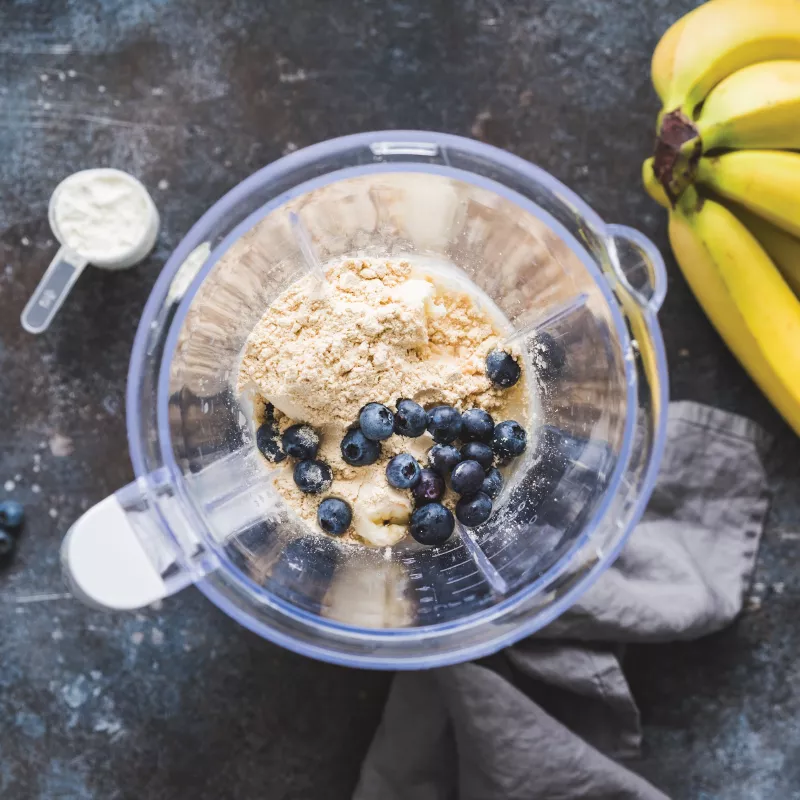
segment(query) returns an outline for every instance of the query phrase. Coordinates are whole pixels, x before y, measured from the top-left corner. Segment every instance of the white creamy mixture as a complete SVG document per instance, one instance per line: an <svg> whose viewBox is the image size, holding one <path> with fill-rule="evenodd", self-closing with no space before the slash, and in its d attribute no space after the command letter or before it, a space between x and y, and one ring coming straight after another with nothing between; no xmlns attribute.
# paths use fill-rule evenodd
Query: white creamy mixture
<svg viewBox="0 0 800 800"><path fill-rule="evenodd" d="M140 248L152 231L155 210L146 191L135 179L120 171L108 169L94 169L76 173L65 180L58 188L54 208L54 221L62 242L89 261L111 262L124 259Z"/></svg>

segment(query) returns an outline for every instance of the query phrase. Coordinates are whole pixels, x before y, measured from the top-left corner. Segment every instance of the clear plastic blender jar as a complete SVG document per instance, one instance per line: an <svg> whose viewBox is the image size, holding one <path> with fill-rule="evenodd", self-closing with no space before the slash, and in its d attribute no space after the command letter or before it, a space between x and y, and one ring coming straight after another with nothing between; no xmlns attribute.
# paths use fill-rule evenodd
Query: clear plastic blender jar
<svg viewBox="0 0 800 800"><path fill-rule="evenodd" d="M666 361L656 314L665 294L664 264L652 243L632 229L607 224L575 194L544 171L499 149L459 137L426 132L386 131L344 137L301 150L262 169L231 191L200 219L169 259L146 305L133 348L127 391L128 437L136 480L88 511L69 531L61 553L74 592L91 603L118 609L135 609L194 583L215 604L257 634L305 655L345 665L398 669L422 668L472 659L500 649L548 624L578 599L617 556L651 494L664 441L667 391ZM523 347L535 333L545 331L561 344L564 362L556 375L541 374L539 427L531 432L531 450L489 522L437 549L404 542L389 551L342 545L299 524L277 500L233 386L242 345L269 303L309 268L291 216L301 217L321 260L350 255L431 257L451 263L491 298L509 320Z"/></svg>

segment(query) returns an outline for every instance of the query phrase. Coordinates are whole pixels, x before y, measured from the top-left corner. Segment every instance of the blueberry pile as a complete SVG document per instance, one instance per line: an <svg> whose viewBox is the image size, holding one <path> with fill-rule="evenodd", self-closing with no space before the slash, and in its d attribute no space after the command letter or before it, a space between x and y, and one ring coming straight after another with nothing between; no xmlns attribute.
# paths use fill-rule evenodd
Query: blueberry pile
<svg viewBox="0 0 800 800"><path fill-rule="evenodd" d="M428 452L428 465L424 467L409 453L396 454L386 465L386 478L389 485L397 489L410 491L416 506L410 525L411 536L422 544L433 546L445 543L453 533L456 522L452 512L442 504L448 480L453 491L460 495L454 516L466 527L476 527L490 518L494 501L502 489L503 477L496 465L503 465L524 452L527 442L526 432L518 422L510 420L496 424L488 412L477 408L461 413L451 406L441 405L427 410L410 399L398 399L394 413L387 406L372 402L362 408L358 421L346 434L341 443L342 458L350 465L363 466L375 463L381 455L381 444L394 433L413 438L420 436L427 430L436 443ZM491 363L500 366L497 385L512 386L519 379L519 367L507 353L507 361L496 356ZM487 374L494 375L487 357ZM509 359L517 369L517 373L508 363Z"/></svg>
<svg viewBox="0 0 800 800"><path fill-rule="evenodd" d="M460 449L454 445L455 439L444 442L440 439L428 452L429 470L424 470L439 478L441 489L440 497L444 490L444 482L448 477L453 491L460 495L455 510L455 516L465 527L475 527L487 521L492 514L493 502L502 489L503 478L498 468L524 452L527 444L527 433L517 421L509 420L495 424L490 414L481 409L472 409L460 414L454 409L448 409L447 416L449 432L458 429L457 439L462 443ZM412 536L425 544L435 535L425 530L428 524L442 532L443 524L439 518L429 523L423 518L416 520L412 516ZM418 498L416 487L413 494L419 505L423 498ZM442 407L430 411L431 418Z"/></svg>
<svg viewBox="0 0 800 800"><path fill-rule="evenodd" d="M265 410L264 420L256 432L256 445L264 457L271 463L283 462L288 456L297 460L293 473L294 481L303 493L318 494L327 490L332 482L332 474L329 466L316 458L320 443L319 434L310 426L302 423L290 426L281 434L274 416L274 405L267 403Z"/></svg>
<svg viewBox="0 0 800 800"><path fill-rule="evenodd" d="M11 559L16 549L16 542L24 522L24 511L21 504L12 500L0 502L0 565L4 564Z"/></svg>
<svg viewBox="0 0 800 800"><path fill-rule="evenodd" d="M331 487L333 478L330 466L323 461L316 458L321 441L318 432L308 425L301 423L290 426L281 434L274 416L274 407L267 403L263 422L256 431L256 444L261 453L270 463L280 463L288 457L296 460L293 472L293 479L298 488L306 494L322 494ZM318 507L317 519L321 529L332 535L342 535L350 525L352 518L352 511L346 501L332 497L323 500Z"/></svg>
<svg viewBox="0 0 800 800"><path fill-rule="evenodd" d="M504 480L498 468L524 452L527 444L527 433L517 421L509 420L496 424L489 413L481 409L471 409L461 414L450 406L437 406L428 412L429 421L427 429L437 443L428 451L428 466L421 469L410 455L402 454L394 457L387 467L387 481L398 488L410 488L418 507L411 519L411 536L423 544L443 544L455 529L453 515L441 503L448 478L451 489L461 496L455 507L455 516L465 527L476 527L490 518L494 500L499 494Z"/></svg>
<svg viewBox="0 0 800 800"><path fill-rule="evenodd" d="M396 401L396 412L381 403L369 402L360 410L358 419L345 434L340 444L342 458L349 465L359 467L375 464L381 456L381 443L395 434L406 438L416 438L428 432L436 444L428 451L428 466L423 468L411 454L401 453L390 459L385 469L387 481L394 488L411 491L416 507L410 522L410 535L421 544L432 546L444 544L453 533L456 524L452 512L441 503L446 491L446 481L460 497L455 508L455 517L466 527L476 527L490 518L494 501L502 489L503 477L498 468L524 452L527 442L526 432L518 422L510 420L496 424L489 412L476 408L461 413L451 406L439 405L427 411L413 400L401 398ZM278 463L289 457L296 460L293 472L294 482L303 493L323 495L332 485L332 471L326 463L316 458L320 444L319 434L308 424L295 424L280 433L273 405L266 404L264 420L256 432L256 446L269 462ZM321 500L316 517L320 528L331 535L342 535L352 523L352 508L341 498L330 497ZM514 387L521 375L521 368L512 355L496 349L486 356L486 376L499 388Z"/></svg>
<svg viewBox="0 0 800 800"><path fill-rule="evenodd" d="M370 402L361 409L357 423L346 433L341 443L341 453L345 462L354 466L365 466L375 463L381 455L381 443L394 434L409 438L416 438L428 431L437 443L432 449L429 466L424 469L410 453L399 453L388 461L385 471L388 484L397 489L410 491L417 507L411 518L410 531L413 538L424 545L441 545L451 536L455 525L453 513L440 503L446 491L445 481L454 466L462 460L459 450L450 443L463 436L463 416L455 409L448 406L438 406L428 411L413 400L401 398L395 402L396 412L381 403Z"/></svg>

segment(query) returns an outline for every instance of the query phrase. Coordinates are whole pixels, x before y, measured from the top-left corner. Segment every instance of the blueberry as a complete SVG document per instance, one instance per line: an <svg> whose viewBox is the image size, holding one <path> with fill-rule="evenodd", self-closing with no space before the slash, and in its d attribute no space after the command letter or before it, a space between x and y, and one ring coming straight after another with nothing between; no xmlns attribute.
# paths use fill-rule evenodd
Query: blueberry
<svg viewBox="0 0 800 800"><path fill-rule="evenodd" d="M493 436L492 447L495 453L501 460L506 461L523 453L526 447L527 441L527 436L525 430L516 421L510 420L499 423L495 428Z"/></svg>
<svg viewBox="0 0 800 800"><path fill-rule="evenodd" d="M454 491L460 494L472 494L479 491L485 475L484 468L476 461L461 461L453 470L451 477L451 485Z"/></svg>
<svg viewBox="0 0 800 800"><path fill-rule="evenodd" d="M494 454L490 446L481 442L469 442L460 449L461 456L464 461L470 460L478 462L484 470L488 469L492 466L494 458Z"/></svg>
<svg viewBox="0 0 800 800"><path fill-rule="evenodd" d="M9 558L14 552L16 548L16 541L8 531L0 529L0 563Z"/></svg>
<svg viewBox="0 0 800 800"><path fill-rule="evenodd" d="M422 505L440 500L444 494L445 490L445 482L442 476L432 469L425 469L420 470L420 480L412 490L412 494L417 504Z"/></svg>
<svg viewBox="0 0 800 800"><path fill-rule="evenodd" d="M494 350L489 353L486 358L486 373L492 383L502 388L509 388L517 383L521 374L521 370L516 360L507 352L500 350Z"/></svg>
<svg viewBox="0 0 800 800"><path fill-rule="evenodd" d="M388 483L395 488L400 489L409 489L414 487L420 480L420 466L414 457L404 452L393 457L388 463L386 467L386 475Z"/></svg>
<svg viewBox="0 0 800 800"><path fill-rule="evenodd" d="M303 460L315 459L320 443L320 436L311 426L304 424L295 424L286 429L282 436L283 451L289 456Z"/></svg>
<svg viewBox="0 0 800 800"><path fill-rule="evenodd" d="M365 466L373 464L378 460L381 450L380 444L367 438L359 428L354 428L346 433L341 443L341 452L343 460L347 463L354 466Z"/></svg>
<svg viewBox="0 0 800 800"><path fill-rule="evenodd" d="M21 504L12 500L0 502L0 528L10 531L15 531L22 527L24 520L24 510Z"/></svg>
<svg viewBox="0 0 800 800"><path fill-rule="evenodd" d="M305 493L314 494L318 494L323 492L330 488L332 481L332 474L329 466L324 462L317 460L306 460L296 463L293 474L294 480L299 489Z"/></svg>
<svg viewBox="0 0 800 800"><path fill-rule="evenodd" d="M502 475L497 468L491 468L486 474L481 487L480 491L485 494L494 499L498 496L502 488L504 480Z"/></svg>
<svg viewBox="0 0 800 800"><path fill-rule="evenodd" d="M364 406L359 413L359 424L364 436L368 439L375 441L381 441L389 438L392 434L394 430L394 416L391 410L386 406L379 403L372 402Z"/></svg>
<svg viewBox="0 0 800 800"><path fill-rule="evenodd" d="M267 401L264 408L264 420L269 422L273 422L275 418L275 408L273 404Z"/></svg>
<svg viewBox="0 0 800 800"><path fill-rule="evenodd" d="M464 442L471 442L473 441L487 443L491 441L495 423L491 415L487 412L478 408L473 408L463 413L462 418L463 426L461 438Z"/></svg>
<svg viewBox="0 0 800 800"><path fill-rule="evenodd" d="M352 520L352 510L348 503L338 498L326 498L320 504L318 508L317 517L318 523L322 530L331 535L340 535L344 533L350 525Z"/></svg>
<svg viewBox="0 0 800 800"><path fill-rule="evenodd" d="M277 424L273 421L267 420L257 429L256 436L256 445L266 460L272 463L277 463L282 461L287 457L281 448L279 438L280 438Z"/></svg>
<svg viewBox="0 0 800 800"><path fill-rule="evenodd" d="M443 476L449 476L453 469L461 460L461 455L458 449L452 445L438 444L432 447L428 452L428 458L430 467Z"/></svg>
<svg viewBox="0 0 800 800"><path fill-rule="evenodd" d="M402 436L415 438L421 436L425 431L428 424L428 415L424 408L414 401L407 399L398 399L396 406L397 410L394 417L394 432Z"/></svg>
<svg viewBox="0 0 800 800"><path fill-rule="evenodd" d="M468 495L461 498L456 505L456 516L461 523L467 527L475 527L485 522L491 516L492 510L492 501L490 497L482 492L471 495Z"/></svg>
<svg viewBox="0 0 800 800"><path fill-rule="evenodd" d="M451 536L455 525L453 514L446 508L438 503L430 503L417 509L411 516L410 529L411 536L418 542L424 545L435 546L444 544Z"/></svg>
<svg viewBox="0 0 800 800"><path fill-rule="evenodd" d="M541 332L536 335L534 342L534 363L540 376L546 379L552 379L558 376L566 364L566 348L562 341L545 332Z"/></svg>
<svg viewBox="0 0 800 800"><path fill-rule="evenodd" d="M462 429L462 420L461 415L455 408L448 406L436 406L429 413L428 431L437 443L449 444L460 437Z"/></svg>

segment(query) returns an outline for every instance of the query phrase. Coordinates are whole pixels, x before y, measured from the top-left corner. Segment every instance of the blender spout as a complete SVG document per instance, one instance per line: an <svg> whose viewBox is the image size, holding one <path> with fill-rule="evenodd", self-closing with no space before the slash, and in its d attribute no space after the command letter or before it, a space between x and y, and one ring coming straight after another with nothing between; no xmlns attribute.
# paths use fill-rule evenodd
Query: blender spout
<svg viewBox="0 0 800 800"><path fill-rule="evenodd" d="M62 544L61 557L65 577L74 594L89 605L115 610L132 610L141 608L176 592L198 579L180 563L176 548L164 533L156 514L139 483L132 483L90 508L70 528Z"/></svg>

